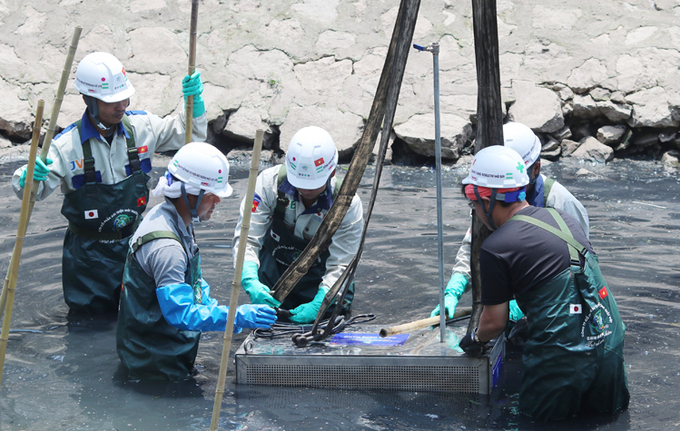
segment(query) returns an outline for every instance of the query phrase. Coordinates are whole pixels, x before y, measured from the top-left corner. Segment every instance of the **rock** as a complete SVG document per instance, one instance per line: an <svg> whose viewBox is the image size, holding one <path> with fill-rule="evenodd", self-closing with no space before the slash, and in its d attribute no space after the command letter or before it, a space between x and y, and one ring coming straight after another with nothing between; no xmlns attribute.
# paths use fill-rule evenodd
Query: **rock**
<svg viewBox="0 0 680 431"><path fill-rule="evenodd" d="M680 152L675 150L671 150L664 153L661 159L662 165L673 168L680 168Z"/></svg>
<svg viewBox="0 0 680 431"><path fill-rule="evenodd" d="M434 116L427 114L419 114L412 117L405 123L395 126L394 131L397 137L407 143L413 151L418 154L433 157L435 154L435 137ZM440 119L441 133L441 155L442 159L456 160L460 157L461 151L467 142L471 137L472 129L470 123L464 119L455 115L447 114L443 114Z"/></svg>
<svg viewBox="0 0 680 431"><path fill-rule="evenodd" d="M508 116L510 121L515 121L525 124L533 130L547 133L551 133L561 129L564 125L564 119L562 114L560 98L554 91L544 88L538 87L532 83L523 81L513 81L513 91L518 95L517 100L508 110Z"/></svg>
<svg viewBox="0 0 680 431"><path fill-rule="evenodd" d="M561 141L561 152L562 156L568 156L572 154L581 144L578 142L569 139L565 139Z"/></svg>
<svg viewBox="0 0 680 431"><path fill-rule="evenodd" d="M621 138L622 138L626 131L626 127L621 125L616 126L604 126L598 129L596 138L605 145L614 146L621 142Z"/></svg>
<svg viewBox="0 0 680 431"><path fill-rule="evenodd" d="M338 150L339 156L342 158L352 154L354 148L359 142L363 128L363 120L359 115L348 112L344 112L338 108L315 106L307 106L303 107L294 107L289 110L288 119L280 128L281 132L279 145L282 151L286 152L289 146L290 141L295 133L302 128L311 125L318 125L326 130L332 136Z"/></svg>
<svg viewBox="0 0 680 431"><path fill-rule="evenodd" d="M590 58L582 65L574 69L571 73L567 81L567 85L576 93L584 93L595 87L608 78L607 67L598 59L594 58Z"/></svg>
<svg viewBox="0 0 680 431"><path fill-rule="evenodd" d="M635 128L648 127L656 128L671 127L678 127L680 123L677 119L673 118L669 95L664 88L658 86L653 88L639 91L626 96L626 100L634 105L632 115L628 122L630 126Z"/></svg>
<svg viewBox="0 0 680 431"><path fill-rule="evenodd" d="M199 13L195 68L201 72L212 143L228 150L252 143L256 128L266 129L266 145L279 152L284 151L293 132L313 122L328 129L340 146L341 157L350 157L362 133L380 77L398 10L398 3L357 0L256 2L229 2L206 0ZM628 124L636 135L648 128L666 129L680 126L680 53L677 49L677 0L625 3L578 0L565 4L547 5L536 0L520 3L505 1L497 3L502 110L506 120L522 121L542 136L549 134L559 141L595 135L595 127ZM37 99L43 99L50 111L75 24L84 26L72 71L83 56L94 51L109 51L122 61L136 90L129 108L146 110L161 116L182 111L181 81L187 70L190 3L161 0L132 0L128 2L86 2L75 0L47 0L43 2L0 2L0 21L4 27L0 39L0 133L16 145L29 139ZM422 3L413 42L423 44L439 41L441 115L465 119L470 130L476 125L477 83L471 4L454 7L447 1ZM393 128L408 124L415 116L433 116L433 65L431 53L410 51ZM57 131L79 119L85 109L80 95L75 92L71 73L59 116ZM469 144L471 138L456 119L457 132L442 134L447 159L459 158L462 140ZM432 157L432 137L413 130L405 140L414 152ZM662 143L678 146L680 138L661 138Z"/></svg>
<svg viewBox="0 0 680 431"><path fill-rule="evenodd" d="M388 164L392 162L392 158L393 154L392 145L394 141L396 136L394 132L391 132L387 142L387 146L384 158L384 164ZM380 148L382 136L382 130L378 135L376 142L372 151L372 160L377 160L377 156Z"/></svg>
<svg viewBox="0 0 680 431"><path fill-rule="evenodd" d="M560 157L562 150L560 142L555 139L551 137L547 143L543 145L541 150L540 157L552 161L556 160Z"/></svg>
<svg viewBox="0 0 680 431"><path fill-rule="evenodd" d="M652 131L644 132L634 134L630 144L640 147L648 147L660 144L659 143L658 134Z"/></svg>
<svg viewBox="0 0 680 431"><path fill-rule="evenodd" d="M598 176L594 173L584 168L580 168L574 175L578 178L594 178Z"/></svg>
<svg viewBox="0 0 680 431"><path fill-rule="evenodd" d="M570 157L580 158L589 161L594 161L600 163L605 163L613 159L614 150L608 146L601 143L594 137L587 137L574 152L570 154Z"/></svg>

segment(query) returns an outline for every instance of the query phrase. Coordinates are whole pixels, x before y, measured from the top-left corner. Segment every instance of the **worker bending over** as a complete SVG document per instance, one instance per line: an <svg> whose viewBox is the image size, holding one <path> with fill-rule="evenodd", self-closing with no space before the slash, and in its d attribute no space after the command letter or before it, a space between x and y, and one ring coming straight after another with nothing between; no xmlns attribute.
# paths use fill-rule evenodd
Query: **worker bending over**
<svg viewBox="0 0 680 431"><path fill-rule="evenodd" d="M225 331L229 310L210 297L210 287L202 277L200 256L194 233L194 223L209 220L217 204L233 192L228 182L229 165L225 156L212 145L205 143L188 143L177 152L168 166L168 170L152 193L165 196L165 202L151 209L131 239L124 273L116 340L118 355L132 378L161 378L180 381L191 373L197 353L201 331ZM234 326L235 333L241 332L242 328L257 328L268 329L276 320L276 311L269 306L245 304L237 308Z"/></svg>
<svg viewBox="0 0 680 431"><path fill-rule="evenodd" d="M558 182L540 173L541 163L540 159L541 143L539 139L530 128L523 124L515 122L511 122L503 125L504 145L516 151L523 159L530 181L526 188L526 199L529 204L536 207L550 207L562 210L576 219L581 226L587 237L589 236L589 224L587 211L581 203L563 186ZM472 236L471 226L463 239L456 257L452 275L445 289L445 306L448 319L452 318L459 300L465 292L470 291L470 260ZM522 318L523 314L517 305L514 299L510 303L510 320L517 321ZM431 317L438 316L440 311L438 304L431 313Z"/></svg>
<svg viewBox="0 0 680 431"><path fill-rule="evenodd" d="M515 298L519 307L527 316L528 336L522 352L523 370L519 395L520 413L543 420L562 420L581 412L612 413L628 406L629 396L623 351L625 329L610 287L601 274L597 258L585 233L577 220L560 210L530 206L525 199L525 190L529 181L522 158L512 149L502 146L492 146L480 150L474 158L468 177L463 181L465 194L476 215L493 233L482 243L480 256L482 309L478 327L461 340L460 347L468 354L481 355L487 342L502 334L508 322L509 302Z"/></svg>

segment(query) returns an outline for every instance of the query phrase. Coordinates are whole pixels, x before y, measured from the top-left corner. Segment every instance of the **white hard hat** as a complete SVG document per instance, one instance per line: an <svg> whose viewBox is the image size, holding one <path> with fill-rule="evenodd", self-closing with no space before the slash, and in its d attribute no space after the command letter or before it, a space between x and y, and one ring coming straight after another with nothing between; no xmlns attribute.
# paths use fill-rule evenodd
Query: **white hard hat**
<svg viewBox="0 0 680 431"><path fill-rule="evenodd" d="M123 66L120 61L110 54L102 52L96 52L87 55L81 60L77 67L74 85L79 92L84 95L93 97L107 103L114 103L130 98L135 92L134 88L127 78L127 74Z"/></svg>
<svg viewBox="0 0 680 431"><path fill-rule="evenodd" d="M232 187L228 184L229 168L229 164L226 157L222 152L212 145L204 142L192 142L185 145L177 151L168 166L168 170L174 177L187 184L214 194L222 198L225 198L231 195L233 191Z"/></svg>
<svg viewBox="0 0 680 431"><path fill-rule="evenodd" d="M338 159L338 153L333 140L329 133L320 127L310 126L300 129L291 140L285 162L288 182L296 188L312 190L322 187L336 168Z"/></svg>
<svg viewBox="0 0 680 431"><path fill-rule="evenodd" d="M529 178L527 174L527 169L524 162L518 153L509 147L497 145L493 145L482 149L475 155L471 165L468 177L461 182L464 184L471 184L491 188L512 188L521 187L529 184Z"/></svg>
<svg viewBox="0 0 680 431"><path fill-rule="evenodd" d="M540 158L541 144L540 140L529 127L523 124L515 122L510 122L503 125L504 145L511 148L520 154L527 168L534 164Z"/></svg>

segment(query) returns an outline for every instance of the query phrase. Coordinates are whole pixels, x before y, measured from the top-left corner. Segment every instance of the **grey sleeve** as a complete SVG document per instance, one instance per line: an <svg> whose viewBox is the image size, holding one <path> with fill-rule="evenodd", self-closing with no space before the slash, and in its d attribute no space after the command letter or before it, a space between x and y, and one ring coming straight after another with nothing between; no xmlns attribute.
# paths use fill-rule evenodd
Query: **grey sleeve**
<svg viewBox="0 0 680 431"><path fill-rule="evenodd" d="M188 263L186 254L180 244L176 240L163 238L152 241L141 246L135 254L135 257L144 271L154 279L157 287L166 286L172 284L185 283L185 273Z"/></svg>

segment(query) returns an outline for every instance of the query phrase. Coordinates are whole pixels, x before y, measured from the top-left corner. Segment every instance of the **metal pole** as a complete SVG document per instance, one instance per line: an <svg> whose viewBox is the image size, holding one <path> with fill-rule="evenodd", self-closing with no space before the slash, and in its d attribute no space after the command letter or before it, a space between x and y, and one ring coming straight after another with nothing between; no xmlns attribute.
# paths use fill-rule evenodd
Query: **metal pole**
<svg viewBox="0 0 680 431"><path fill-rule="evenodd" d="M426 47L424 47L414 44L414 48L421 51L427 51L432 53L433 57L434 93L435 136L436 181L437 205L438 250L439 301L440 309L440 342L445 342L446 320L445 297L445 285L443 263L443 225L441 163L441 140L440 121L439 86L439 44L435 42Z"/></svg>

